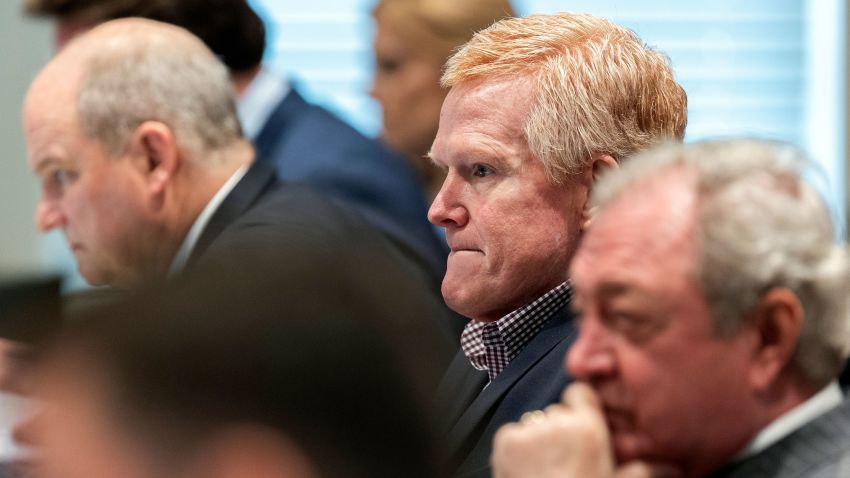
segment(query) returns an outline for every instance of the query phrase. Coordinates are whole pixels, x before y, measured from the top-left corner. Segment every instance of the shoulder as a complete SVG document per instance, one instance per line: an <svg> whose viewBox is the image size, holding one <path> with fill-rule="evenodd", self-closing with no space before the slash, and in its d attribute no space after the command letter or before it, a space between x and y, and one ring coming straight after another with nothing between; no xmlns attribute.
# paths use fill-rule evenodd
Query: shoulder
<svg viewBox="0 0 850 478"><path fill-rule="evenodd" d="M714 474L711 478L738 478L761 477L781 478L842 477L850 478L850 421L850 400L846 399L841 405L812 421L762 452L739 463L729 466Z"/></svg>
<svg viewBox="0 0 850 478"><path fill-rule="evenodd" d="M279 155L286 153L327 161L343 159L347 162L355 161L355 164L383 163L382 168L395 167L400 169L405 165L404 160L388 149L379 140L368 137L325 108L307 102L302 99L286 124L281 124L277 134L278 140L272 154Z"/></svg>
<svg viewBox="0 0 850 478"><path fill-rule="evenodd" d="M321 243L336 239L345 239L354 241L362 237L370 237L376 234L357 212L341 203L317 192L308 186L295 183L280 183L264 193L251 208L233 222L224 232L222 236L263 235L277 239L281 236L298 237L303 236Z"/></svg>

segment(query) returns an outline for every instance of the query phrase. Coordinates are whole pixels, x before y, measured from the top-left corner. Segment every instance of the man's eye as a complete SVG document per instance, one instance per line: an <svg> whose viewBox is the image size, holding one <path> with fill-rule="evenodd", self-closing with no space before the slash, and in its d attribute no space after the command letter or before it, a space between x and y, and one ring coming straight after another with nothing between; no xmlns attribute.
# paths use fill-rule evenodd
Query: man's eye
<svg viewBox="0 0 850 478"><path fill-rule="evenodd" d="M390 74L395 72L401 69L402 63L401 61L394 59L382 59L380 58L376 60L376 64L378 69L381 73L386 73Z"/></svg>
<svg viewBox="0 0 850 478"><path fill-rule="evenodd" d="M474 164L472 172L473 176L478 177L485 177L490 175L494 171L490 167L482 164Z"/></svg>
<svg viewBox="0 0 850 478"><path fill-rule="evenodd" d="M69 186L77 179L78 175L77 173L69 170L60 169L55 171L51 174L51 179L59 188L63 189Z"/></svg>
<svg viewBox="0 0 850 478"><path fill-rule="evenodd" d="M606 321L612 329L617 331L627 337L636 342L643 342L651 338L662 328L663 323L656 319L645 316L630 314L621 314L610 314L606 319Z"/></svg>

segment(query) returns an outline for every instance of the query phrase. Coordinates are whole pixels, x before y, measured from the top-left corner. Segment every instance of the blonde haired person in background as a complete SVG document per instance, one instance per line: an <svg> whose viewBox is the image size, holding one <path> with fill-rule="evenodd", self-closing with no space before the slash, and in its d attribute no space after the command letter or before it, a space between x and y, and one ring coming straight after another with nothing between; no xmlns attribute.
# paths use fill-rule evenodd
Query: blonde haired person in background
<svg viewBox="0 0 850 478"><path fill-rule="evenodd" d="M382 139L386 145L405 156L420 174L424 189L429 201L436 195L445 176L440 169L433 166L426 156L437 132L440 109L447 92L440 84L442 68L451 53L468 41L474 33L503 18L515 16L509 0L380 0L373 11L376 24L376 34L374 42L375 72L371 93L381 104L383 115Z"/></svg>
<svg viewBox="0 0 850 478"><path fill-rule="evenodd" d="M686 94L676 82L666 56L645 45L634 33L607 20L584 14L564 13L503 20L480 32L449 60L442 81L450 90L442 107L439 128L429 156L448 173L428 215L433 224L444 227L451 251L442 285L443 298L453 310L472 319L463 331L460 350L446 374L440 390L440 417L448 472L463 477L489 477L489 457L493 435L499 426L557 401L569 378L563 372L562 361L577 332L569 307L571 286L565 273L588 218L588 199L597 177L632 154L662 140L682 140L686 122Z"/></svg>

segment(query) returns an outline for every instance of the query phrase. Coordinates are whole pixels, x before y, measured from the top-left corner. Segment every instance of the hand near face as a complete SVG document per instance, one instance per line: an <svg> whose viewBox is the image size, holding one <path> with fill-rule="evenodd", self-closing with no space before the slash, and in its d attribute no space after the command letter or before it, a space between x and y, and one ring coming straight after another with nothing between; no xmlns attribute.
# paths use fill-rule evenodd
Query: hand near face
<svg viewBox="0 0 850 478"><path fill-rule="evenodd" d="M600 402L592 388L584 383L574 383L565 389L561 403L549 406L545 411L531 412L523 416L521 422L506 425L499 430L494 439L492 462L494 478L643 478L677 476L675 472L641 463L629 463L618 468L615 463L608 430Z"/></svg>

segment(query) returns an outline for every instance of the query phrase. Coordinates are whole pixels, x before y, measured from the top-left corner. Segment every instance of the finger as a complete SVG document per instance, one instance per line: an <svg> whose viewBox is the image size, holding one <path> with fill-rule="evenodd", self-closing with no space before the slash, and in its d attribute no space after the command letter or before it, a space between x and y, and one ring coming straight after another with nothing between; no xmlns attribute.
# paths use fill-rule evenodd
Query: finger
<svg viewBox="0 0 850 478"><path fill-rule="evenodd" d="M646 463L640 462L631 462L617 469L614 478L652 478L652 472L650 467Z"/></svg>
<svg viewBox="0 0 850 478"><path fill-rule="evenodd" d="M520 423L525 424L534 424L543 422L546 418L546 413L541 410L533 410L525 413L520 417Z"/></svg>
<svg viewBox="0 0 850 478"><path fill-rule="evenodd" d="M602 406L601 402L593 388L587 384L582 382L574 382L566 388L562 395L562 403L571 408L582 410L591 409L600 413L602 412Z"/></svg>
<svg viewBox="0 0 850 478"><path fill-rule="evenodd" d="M680 478L683 476L679 470L668 465L651 464L643 462L634 461L626 464L619 468L616 472L614 478Z"/></svg>
<svg viewBox="0 0 850 478"><path fill-rule="evenodd" d="M563 405L559 403L555 403L550 405L543 409L543 411L546 416L550 416L559 414L564 413L569 411L569 409Z"/></svg>

